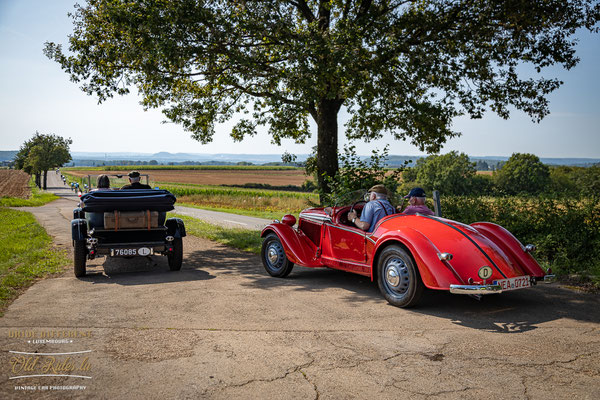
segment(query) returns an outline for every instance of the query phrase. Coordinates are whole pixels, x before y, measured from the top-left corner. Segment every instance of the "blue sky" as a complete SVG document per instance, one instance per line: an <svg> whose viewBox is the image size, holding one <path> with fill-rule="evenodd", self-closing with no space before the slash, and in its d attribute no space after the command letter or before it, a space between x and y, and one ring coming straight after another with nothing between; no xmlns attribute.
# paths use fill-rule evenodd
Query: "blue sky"
<svg viewBox="0 0 600 400"><path fill-rule="evenodd" d="M45 57L42 52L44 41L67 44L67 36L72 30L72 23L67 13L73 9L74 0L0 0L0 150L15 150L36 132L56 134L73 139L72 151L124 152L129 151L153 153L160 151L198 153L251 153L255 154L308 153L316 143L316 131L306 144L300 146L286 139L280 147L271 144L268 134L262 134L239 143L233 142L228 135L232 125L219 126L213 143L205 145L193 140L180 126L170 123L161 123L164 119L159 110L144 112L135 95L114 98L98 106L96 98L85 95L56 64ZM555 76L564 81L564 85L549 97L551 114L538 124L533 123L525 114L515 111L507 122L490 113L480 120L457 118L453 127L464 134L448 142L441 153L457 150L473 156L509 155L515 152L533 153L541 157L579 157L600 158L600 36L583 31L578 35L580 42L576 50L582 61L571 71L554 68L544 72L548 76ZM368 155L371 150L390 144L390 154L414 155L422 154L414 145L387 137L368 144L356 142L359 153ZM345 143L344 134L340 131L340 143Z"/></svg>

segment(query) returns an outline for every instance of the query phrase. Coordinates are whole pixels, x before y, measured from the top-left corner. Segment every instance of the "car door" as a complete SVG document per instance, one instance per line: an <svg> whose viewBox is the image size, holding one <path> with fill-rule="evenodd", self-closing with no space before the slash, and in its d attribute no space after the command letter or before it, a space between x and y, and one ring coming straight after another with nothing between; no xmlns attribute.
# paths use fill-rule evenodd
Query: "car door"
<svg viewBox="0 0 600 400"><path fill-rule="evenodd" d="M366 255L365 251L366 243L366 233L359 229L335 223L328 223L324 225L324 242L322 248L322 262L330 267L338 269L346 270L362 274L369 274L370 270L366 264Z"/></svg>

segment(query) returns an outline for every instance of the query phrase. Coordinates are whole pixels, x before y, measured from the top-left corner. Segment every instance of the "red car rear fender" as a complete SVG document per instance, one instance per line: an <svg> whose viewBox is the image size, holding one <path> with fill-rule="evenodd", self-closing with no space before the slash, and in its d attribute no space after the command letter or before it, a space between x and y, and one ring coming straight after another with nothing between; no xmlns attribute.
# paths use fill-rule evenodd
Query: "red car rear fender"
<svg viewBox="0 0 600 400"><path fill-rule="evenodd" d="M395 244L399 244L407 249L411 254L416 263L423 282L426 287L432 289L448 289L451 284L462 284L464 283L453 271L448 265L439 259L438 254L440 252L432 242L424 235L420 232L411 228L403 228L402 231L387 231L378 241L372 261L372 280L375 280L375 275L377 268L377 262L379 254L385 247Z"/></svg>
<svg viewBox="0 0 600 400"><path fill-rule="evenodd" d="M279 223L273 223L266 226L261 233L261 237L265 237L271 232L276 234L280 240L284 248L284 250L288 259L295 264L307 267L321 267L322 265L316 257L317 253L317 249L313 242L309 239L301 232L285 224Z"/></svg>
<svg viewBox="0 0 600 400"><path fill-rule="evenodd" d="M470 225L494 243L518 265L531 276L542 277L546 274L531 254L525 252L520 241L506 229L499 225L487 222L478 222Z"/></svg>

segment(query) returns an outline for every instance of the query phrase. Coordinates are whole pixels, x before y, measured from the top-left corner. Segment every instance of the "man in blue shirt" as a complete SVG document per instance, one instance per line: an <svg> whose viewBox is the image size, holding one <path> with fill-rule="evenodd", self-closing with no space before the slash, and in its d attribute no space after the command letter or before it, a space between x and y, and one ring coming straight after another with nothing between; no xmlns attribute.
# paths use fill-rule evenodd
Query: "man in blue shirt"
<svg viewBox="0 0 600 400"><path fill-rule="evenodd" d="M384 217L395 213L395 209L388 200L388 192L384 185L376 185L369 189L369 201L363 208L360 219L358 219L356 211L348 212L348 219L359 228L369 233L373 231L378 221Z"/></svg>

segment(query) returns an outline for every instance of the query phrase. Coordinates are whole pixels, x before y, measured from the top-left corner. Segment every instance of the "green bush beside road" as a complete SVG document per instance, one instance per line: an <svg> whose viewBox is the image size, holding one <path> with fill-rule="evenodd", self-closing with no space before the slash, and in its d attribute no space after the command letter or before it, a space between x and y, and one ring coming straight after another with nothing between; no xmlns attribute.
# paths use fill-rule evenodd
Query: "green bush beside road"
<svg viewBox="0 0 600 400"><path fill-rule="evenodd" d="M61 271L69 262L64 252L53 248L51 238L37 222L31 213L0 207L0 315L6 307L18 294L20 290L29 286L37 279Z"/></svg>

